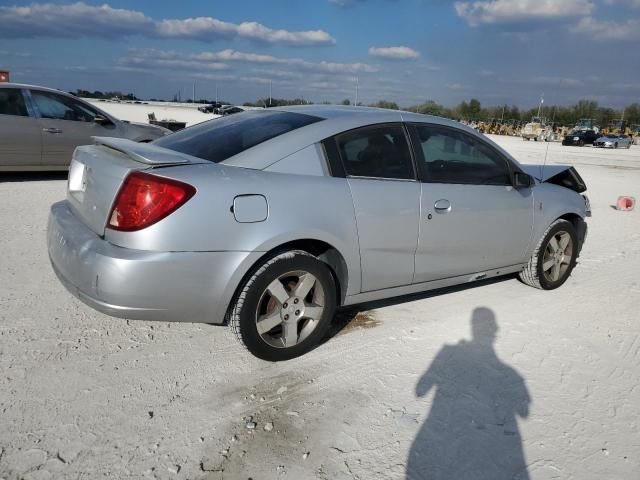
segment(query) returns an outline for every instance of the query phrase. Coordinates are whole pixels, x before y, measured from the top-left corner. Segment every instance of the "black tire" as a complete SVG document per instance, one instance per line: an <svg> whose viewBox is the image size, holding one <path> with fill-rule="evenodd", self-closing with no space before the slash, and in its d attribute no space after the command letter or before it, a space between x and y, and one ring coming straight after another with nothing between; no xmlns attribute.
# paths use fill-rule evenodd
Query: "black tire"
<svg viewBox="0 0 640 480"><path fill-rule="evenodd" d="M580 140L579 142L579 146L582 147L584 147L585 143L584 140Z"/></svg>
<svg viewBox="0 0 640 480"><path fill-rule="evenodd" d="M272 362L292 359L308 352L317 346L325 336L334 316L337 302L336 286L332 273L326 264L308 253L300 250L294 250L278 254L265 261L241 287L229 310L228 317L229 326L243 346L258 358ZM283 345L279 347L268 344L258 331L257 320L265 292L271 283L290 272L306 272L312 274L320 284L324 295L324 309L318 321L307 337L295 345L288 347ZM284 343L284 324L274 327L276 331L280 326ZM302 324L309 321L302 319L297 328ZM275 308L281 308L282 304Z"/></svg>
<svg viewBox="0 0 640 480"><path fill-rule="evenodd" d="M614 148L617 149L618 148L618 144L617 141L614 145Z"/></svg>
<svg viewBox="0 0 640 480"><path fill-rule="evenodd" d="M520 280L524 283L535 288L546 290L552 290L557 288L566 282L576 264L579 246L575 227L571 222L562 219L558 219L550 225L542 237L528 263L519 274ZM566 270L562 273L558 279L554 281L548 278L543 269L544 254L552 238L565 231L570 236L572 249Z"/></svg>

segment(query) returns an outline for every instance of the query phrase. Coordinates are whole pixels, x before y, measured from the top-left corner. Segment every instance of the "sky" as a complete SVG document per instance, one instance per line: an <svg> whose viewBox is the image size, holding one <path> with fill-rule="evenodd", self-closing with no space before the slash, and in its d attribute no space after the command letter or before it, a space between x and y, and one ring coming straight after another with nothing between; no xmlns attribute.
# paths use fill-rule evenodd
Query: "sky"
<svg viewBox="0 0 640 480"><path fill-rule="evenodd" d="M142 98L191 98L195 84L196 98L220 98L237 104L266 97L300 98L316 102L354 100L357 87L358 101L367 104L385 99L406 107L431 100L450 106L475 97L485 105L515 104L521 107L535 106L543 93L547 104L569 105L586 98L617 108L640 100L640 0L490 0L486 1L416 0L186 0L173 2L146 0L83 2L53 1L41 3L0 0L0 69L9 69L14 82L43 85L68 91L78 89L131 92Z"/></svg>

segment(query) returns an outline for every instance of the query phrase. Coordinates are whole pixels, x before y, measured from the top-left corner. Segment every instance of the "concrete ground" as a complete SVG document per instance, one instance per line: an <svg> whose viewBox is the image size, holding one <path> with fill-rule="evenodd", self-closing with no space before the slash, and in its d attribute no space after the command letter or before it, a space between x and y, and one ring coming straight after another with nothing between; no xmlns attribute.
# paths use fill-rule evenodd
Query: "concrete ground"
<svg viewBox="0 0 640 480"><path fill-rule="evenodd" d="M640 197L640 147L615 151L526 142L518 138L494 137L523 163L541 163L549 146L548 163L573 163L587 182L593 211L588 238L577 268L563 288L549 292L535 290L511 278L368 306L364 312L342 312L331 339L309 354L287 363L269 364L249 356L222 326L120 320L97 313L70 296L53 275L46 253L45 231L49 205L65 196L65 179L59 175L2 176L0 183L0 478L48 479L145 478L190 479L498 479L633 480L640 478L640 210L624 213L610 207L621 193Z"/></svg>

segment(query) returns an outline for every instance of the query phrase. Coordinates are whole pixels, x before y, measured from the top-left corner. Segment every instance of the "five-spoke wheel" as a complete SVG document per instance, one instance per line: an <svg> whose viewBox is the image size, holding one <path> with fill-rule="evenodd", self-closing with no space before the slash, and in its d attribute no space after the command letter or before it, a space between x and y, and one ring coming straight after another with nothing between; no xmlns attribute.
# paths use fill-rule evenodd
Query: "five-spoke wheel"
<svg viewBox="0 0 640 480"><path fill-rule="evenodd" d="M266 260L244 283L229 312L229 323L238 338L252 353L260 358L271 361L285 360L299 356L314 348L324 338L336 308L336 285L331 271L327 264L306 252L300 251L289 251L277 255Z"/></svg>
<svg viewBox="0 0 640 480"><path fill-rule="evenodd" d="M313 274L303 271L287 272L272 281L263 292L256 311L256 324L257 330L263 340L270 345L279 348L286 348L291 347L305 340L317 327L324 311L325 295L322 285Z"/></svg>
<svg viewBox="0 0 640 480"><path fill-rule="evenodd" d="M578 253L578 246L576 228L569 220L559 219L550 225L535 250L529 262L519 274L520 279L525 283L531 286L547 290L558 288L567 280L575 266Z"/></svg>

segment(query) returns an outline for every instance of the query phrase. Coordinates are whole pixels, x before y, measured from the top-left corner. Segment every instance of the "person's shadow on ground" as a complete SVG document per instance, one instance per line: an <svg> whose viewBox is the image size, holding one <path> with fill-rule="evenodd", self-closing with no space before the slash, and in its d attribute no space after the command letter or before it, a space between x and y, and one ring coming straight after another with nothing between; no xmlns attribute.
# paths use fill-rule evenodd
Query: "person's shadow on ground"
<svg viewBox="0 0 640 480"><path fill-rule="evenodd" d="M407 463L407 480L528 480L529 476L516 417L527 418L531 400L523 378L512 368L500 361L493 347L498 328L493 311L487 308L476 308L472 316L472 341L461 340L457 345L445 345L416 385L416 395L423 398L432 388L436 388L435 397L428 418L417 435L411 447Z"/></svg>

